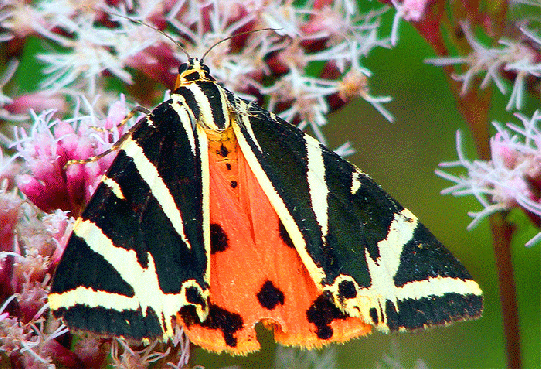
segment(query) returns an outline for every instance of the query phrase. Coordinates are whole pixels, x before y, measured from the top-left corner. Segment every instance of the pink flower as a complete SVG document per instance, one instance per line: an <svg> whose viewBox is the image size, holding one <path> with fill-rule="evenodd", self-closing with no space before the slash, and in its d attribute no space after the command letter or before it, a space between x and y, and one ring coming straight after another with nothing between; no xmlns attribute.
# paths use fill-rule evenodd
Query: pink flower
<svg viewBox="0 0 541 369"><path fill-rule="evenodd" d="M23 201L13 192L7 192L3 189L0 189L0 301L4 300L14 292L11 283L13 271L13 255L15 240L15 229L19 219L20 208Z"/></svg>
<svg viewBox="0 0 541 369"><path fill-rule="evenodd" d="M3 189L0 188L0 251L13 251L13 239L15 227L18 221L20 208L22 201L14 192L7 192Z"/></svg>
<svg viewBox="0 0 541 369"><path fill-rule="evenodd" d="M19 175L17 179L18 187L35 205L45 212L51 212L57 209L70 212L74 217L78 216L88 201L99 181L112 161L112 155L96 161L84 164L67 164L71 160L85 160L102 153L111 147L111 143L117 141L124 128L116 129L127 112L123 97L118 103L113 104L106 119L95 119L94 115L86 116L79 116L77 112L73 120L53 120L54 111L50 111L34 116L34 125L29 133L21 129L18 133L19 137L15 143L18 153L25 161L29 173ZM107 131L100 132L92 128L94 126L101 129L111 130L112 134Z"/></svg>
<svg viewBox="0 0 541 369"><path fill-rule="evenodd" d="M509 123L504 127L497 123L493 123L498 132L490 141L492 157L490 161L475 160L471 161L466 158L462 150L460 132L457 132L457 144L458 160L453 162L444 162L439 165L446 168L461 167L466 168L466 175L454 175L437 169L436 174L455 183L454 185L443 190L442 194L465 195L474 195L483 207L483 210L468 213L473 219L468 228L472 228L487 216L495 212L516 208L525 212L535 224L541 225L541 132L537 127L541 117L541 112L537 111L530 119L521 115L516 115L522 122L521 126ZM527 242L525 246L531 246L541 239L541 232Z"/></svg>
<svg viewBox="0 0 541 369"><path fill-rule="evenodd" d="M126 59L126 64L135 69L139 70L152 80L157 81L172 89L174 86L179 63L173 52L171 46L164 43L160 43L155 46L150 46L133 56ZM145 96L145 101L151 102L159 96L151 96L151 98ZM162 91L156 90L156 94Z"/></svg>
<svg viewBox="0 0 541 369"><path fill-rule="evenodd" d="M20 95L13 98L11 103L8 104L3 108L11 114L26 114L31 109L38 111L53 109L57 111L64 112L67 110L67 105L64 97L58 94L52 95L38 92L38 93Z"/></svg>

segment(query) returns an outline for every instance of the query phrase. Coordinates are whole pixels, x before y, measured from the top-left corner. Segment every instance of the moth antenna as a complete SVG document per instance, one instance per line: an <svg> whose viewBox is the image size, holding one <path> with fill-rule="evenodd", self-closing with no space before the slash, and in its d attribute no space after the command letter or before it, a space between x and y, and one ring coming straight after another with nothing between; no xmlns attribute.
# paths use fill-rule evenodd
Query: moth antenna
<svg viewBox="0 0 541 369"><path fill-rule="evenodd" d="M165 32L152 25L148 24L143 21L131 18L120 14L110 12L109 14L122 18L126 19L134 23L137 23L152 29L156 31L174 43L181 51L187 55L188 59L191 58L191 57L184 47L181 43L174 39Z"/></svg>
<svg viewBox="0 0 541 369"><path fill-rule="evenodd" d="M213 45L205 52L201 58L202 63L207 54L214 48L220 44L228 40L239 36L253 33L257 32L270 30L271 31L276 31L280 29L270 28L261 28L263 29L259 29L241 32L237 34L229 36L217 42Z"/></svg>

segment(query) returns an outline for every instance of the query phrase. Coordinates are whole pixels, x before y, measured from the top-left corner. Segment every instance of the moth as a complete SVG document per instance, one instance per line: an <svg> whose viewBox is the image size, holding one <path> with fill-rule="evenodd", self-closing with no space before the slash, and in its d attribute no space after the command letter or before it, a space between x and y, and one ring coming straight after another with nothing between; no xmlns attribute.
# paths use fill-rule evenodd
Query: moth
<svg viewBox="0 0 541 369"><path fill-rule="evenodd" d="M55 317L61 317L70 328L135 339L172 338L175 325L181 325L192 342L210 351L243 354L260 349L254 327L259 321L274 332L276 342L310 349L368 334L374 328L382 331L411 330L479 317L482 311L482 291L464 267L410 212L386 193L368 175L286 121L254 104L238 97L216 82L203 60L191 58L179 68L178 82L170 98L141 119L120 143L117 156L77 222L55 274L48 300Z"/></svg>

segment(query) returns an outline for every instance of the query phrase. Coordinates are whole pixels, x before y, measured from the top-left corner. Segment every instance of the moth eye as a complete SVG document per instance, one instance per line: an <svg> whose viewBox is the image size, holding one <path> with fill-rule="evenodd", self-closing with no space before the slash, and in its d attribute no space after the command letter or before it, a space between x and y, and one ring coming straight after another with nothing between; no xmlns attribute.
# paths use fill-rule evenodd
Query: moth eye
<svg viewBox="0 0 541 369"><path fill-rule="evenodd" d="M178 69L178 73L181 74L188 69L188 65L187 63L183 63L182 65L181 63Z"/></svg>

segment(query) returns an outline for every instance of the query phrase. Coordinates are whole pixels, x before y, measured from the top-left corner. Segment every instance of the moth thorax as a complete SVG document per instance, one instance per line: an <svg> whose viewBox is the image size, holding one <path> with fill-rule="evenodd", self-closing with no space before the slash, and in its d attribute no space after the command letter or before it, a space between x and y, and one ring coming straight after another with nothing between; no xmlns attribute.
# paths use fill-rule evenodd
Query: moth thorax
<svg viewBox="0 0 541 369"><path fill-rule="evenodd" d="M198 104L199 118L198 120L203 128L221 132L227 130L231 125L233 117L226 94L223 88L212 82L199 82L196 87L191 88L193 92L197 88L201 93L199 94L200 98L197 103Z"/></svg>
<svg viewBox="0 0 541 369"><path fill-rule="evenodd" d="M212 129L204 129L207 136L207 138L210 143L214 142L227 143L232 146L236 146L237 140L232 126L230 126L226 129L220 131Z"/></svg>

